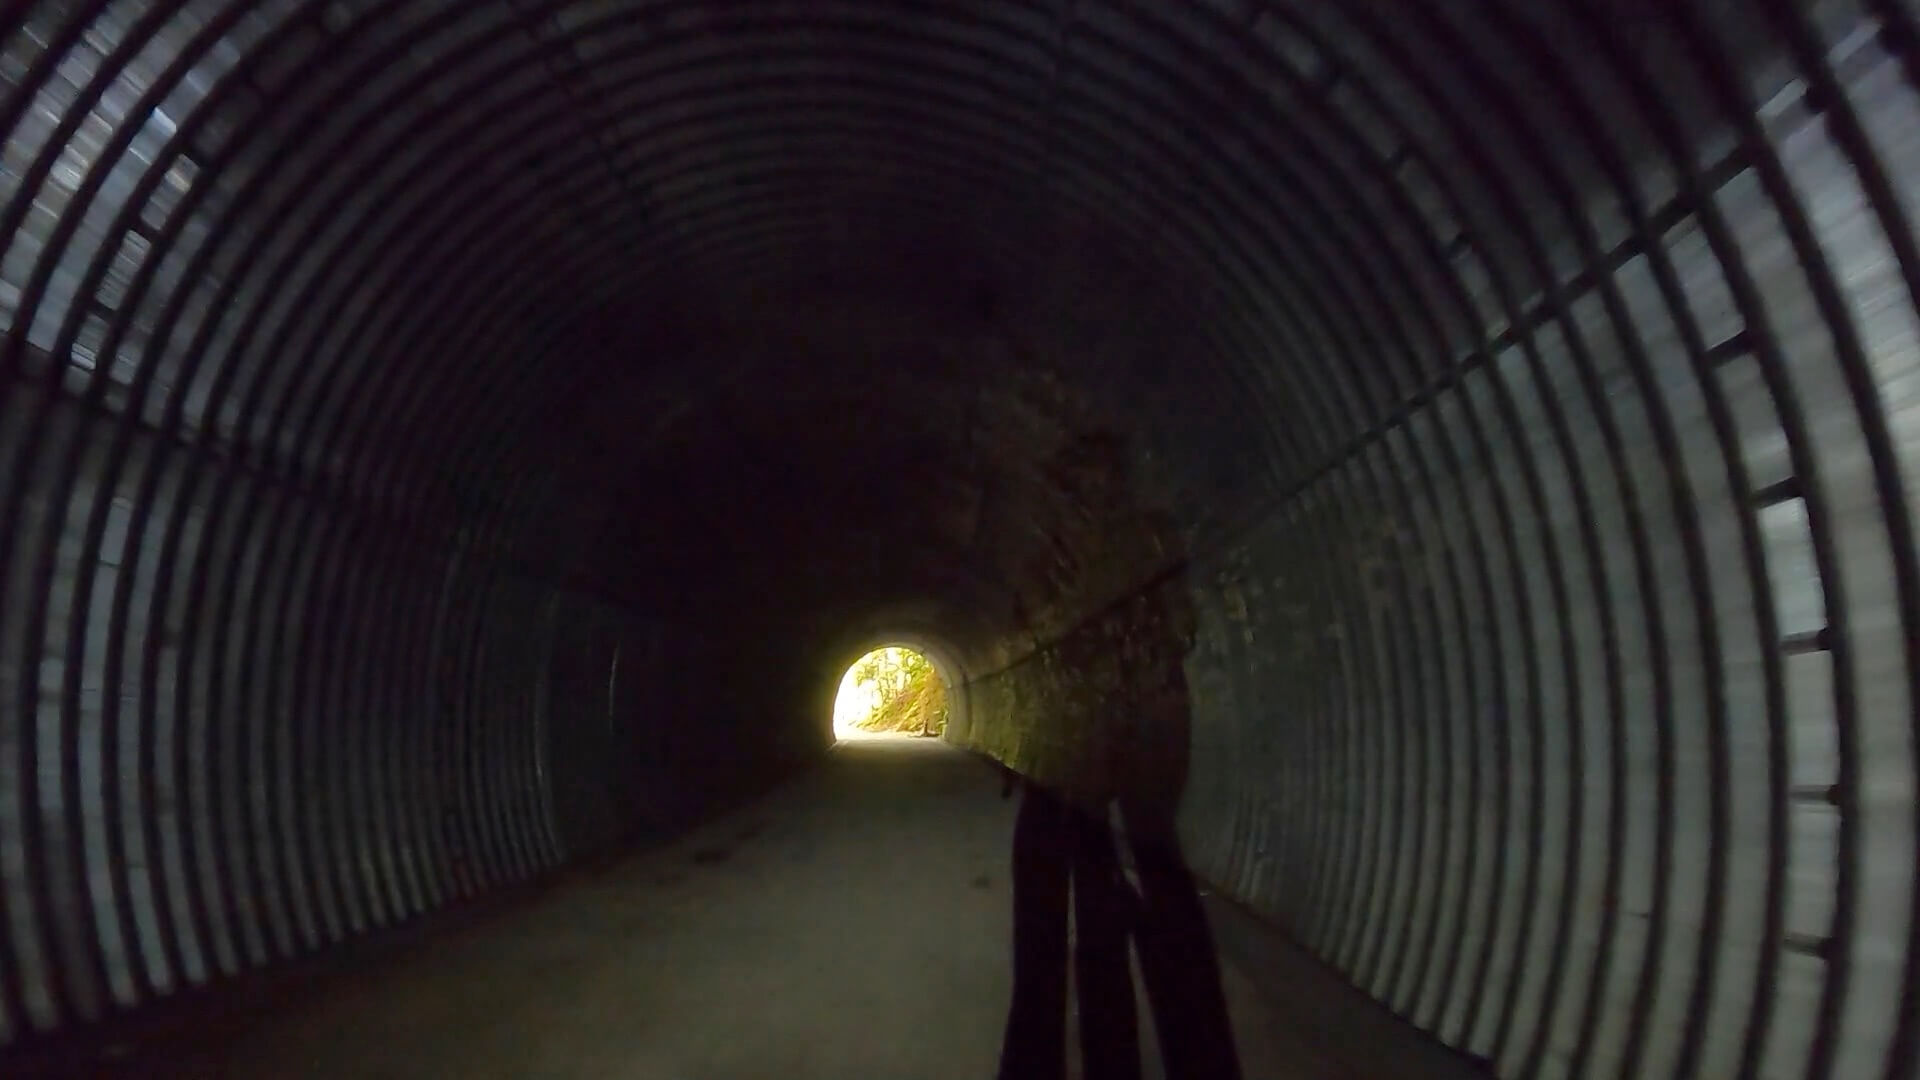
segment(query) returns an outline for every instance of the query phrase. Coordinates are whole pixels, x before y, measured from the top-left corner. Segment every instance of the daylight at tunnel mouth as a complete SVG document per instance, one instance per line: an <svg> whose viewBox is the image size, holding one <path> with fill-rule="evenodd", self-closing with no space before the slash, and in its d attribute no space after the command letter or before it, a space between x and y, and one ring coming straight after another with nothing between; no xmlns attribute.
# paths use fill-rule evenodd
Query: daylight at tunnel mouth
<svg viewBox="0 0 1920 1080"><path fill-rule="evenodd" d="M852 664L838 683L833 710L833 729L836 740L893 735L928 737L944 736L951 715L948 687L952 678L927 654L908 645L888 645L868 651Z"/></svg>
<svg viewBox="0 0 1920 1080"><path fill-rule="evenodd" d="M0 6L0 1057L78 1055L404 928L423 928L604 857L655 849L829 761L839 681L875 642L920 644L945 701L941 739L1047 791L1164 805L1195 876L1378 1009L1491 1075L1914 1078L1920 1071L1920 227L1920 17L1910 0L1353 0L822 0L12 0Z"/></svg>

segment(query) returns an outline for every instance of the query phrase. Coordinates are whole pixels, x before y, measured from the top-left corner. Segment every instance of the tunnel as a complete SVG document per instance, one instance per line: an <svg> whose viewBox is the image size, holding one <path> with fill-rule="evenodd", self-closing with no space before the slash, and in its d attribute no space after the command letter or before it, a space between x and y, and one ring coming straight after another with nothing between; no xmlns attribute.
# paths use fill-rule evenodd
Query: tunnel
<svg viewBox="0 0 1920 1080"><path fill-rule="evenodd" d="M1920 1068L1920 558L1913 523L1920 492L1920 10L1909 0L1179 0L327 0L13 0L0 25L0 1048L0 1056L70 1049L333 956L604 859L659 844L828 760L833 686L866 648L906 642L934 657L954 703L944 743L1053 790L1124 782L1164 794L1193 875L1413 1031L1497 1076L1914 1078Z"/></svg>

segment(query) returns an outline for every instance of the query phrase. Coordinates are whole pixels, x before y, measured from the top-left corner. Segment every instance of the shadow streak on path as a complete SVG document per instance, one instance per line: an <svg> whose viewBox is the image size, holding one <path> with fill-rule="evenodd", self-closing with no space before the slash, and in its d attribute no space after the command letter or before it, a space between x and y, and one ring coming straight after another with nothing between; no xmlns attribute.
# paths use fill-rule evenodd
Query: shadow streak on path
<svg viewBox="0 0 1920 1080"><path fill-rule="evenodd" d="M407 954L334 979L297 1007L266 1017L219 1055L232 1075L244 1077L621 1077L702 1080L717 1078L987 1078L995 1073L1011 987L1009 855L1016 803L999 798L999 779L977 759L935 741L903 739L843 743L825 767L675 843L579 877L512 911L429 940ZM1229 968L1224 982L1247 1078L1349 1077L1293 1042L1247 981Z"/></svg>

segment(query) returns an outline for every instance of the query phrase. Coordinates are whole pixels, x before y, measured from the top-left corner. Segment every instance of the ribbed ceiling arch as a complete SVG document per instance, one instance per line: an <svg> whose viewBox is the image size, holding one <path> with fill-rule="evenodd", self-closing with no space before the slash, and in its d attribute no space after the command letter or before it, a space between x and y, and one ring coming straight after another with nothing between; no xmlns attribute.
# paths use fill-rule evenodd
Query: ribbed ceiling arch
<svg viewBox="0 0 1920 1080"><path fill-rule="evenodd" d="M937 641L971 702L957 739L1039 776L1075 777L1104 738L1098 668L1163 614L1195 624L1180 675L1192 762L1181 826L1197 868L1405 1017L1508 1074L1913 1076L1920 1000L1915 794L1920 572L1912 520L1920 37L1899 0L1492 3L1016 2L53 0L8 4L0 62L0 320L0 1041L39 1041L455 903L606 845L635 819L664 830L733 780L775 775L817 751L819 717L793 717L765 747L740 741L762 715L797 713L854 643L891 636ZM555 674L646 655L629 743L593 743ZM659 717L698 707L711 723L683 762L639 750ZM701 706L672 687L743 656L766 673Z"/></svg>

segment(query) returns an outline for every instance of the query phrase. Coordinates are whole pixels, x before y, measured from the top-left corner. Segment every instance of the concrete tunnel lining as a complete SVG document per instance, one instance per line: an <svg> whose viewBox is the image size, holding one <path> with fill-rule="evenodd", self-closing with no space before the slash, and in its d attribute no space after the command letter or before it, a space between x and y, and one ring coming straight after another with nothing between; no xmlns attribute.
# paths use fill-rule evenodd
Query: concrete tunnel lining
<svg viewBox="0 0 1920 1080"><path fill-rule="evenodd" d="M1084 775L1133 699L1104 664L1179 639L1183 836L1196 869L1394 1011L1503 1074L1914 1076L1920 1039L1920 888L1916 888L1920 575L1912 518L1919 34L1899 0L1493 3L1459 11L1398 3L778 3L200 0L12 4L0 26L0 234L0 980L0 1046L64 1038L675 828L810 761L826 743L804 703L850 641L895 632L937 642L969 706L952 739L1064 784Z"/></svg>

